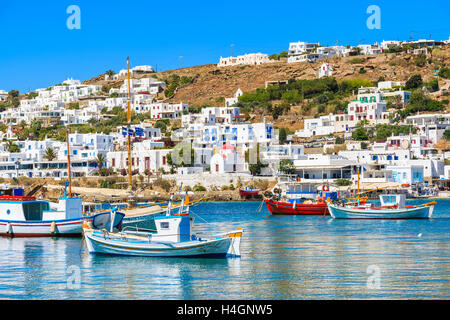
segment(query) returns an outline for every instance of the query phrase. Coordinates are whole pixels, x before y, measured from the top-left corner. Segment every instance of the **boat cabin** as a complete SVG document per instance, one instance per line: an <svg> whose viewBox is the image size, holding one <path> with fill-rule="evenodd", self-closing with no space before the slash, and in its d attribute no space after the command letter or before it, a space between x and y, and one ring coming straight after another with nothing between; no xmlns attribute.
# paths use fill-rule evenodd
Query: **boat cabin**
<svg viewBox="0 0 450 320"><path fill-rule="evenodd" d="M194 217L188 215L181 215L177 216L173 215L167 216L158 216L154 217L157 233L152 235L152 239L164 242L183 242L191 240L191 233L194 220Z"/></svg>
<svg viewBox="0 0 450 320"><path fill-rule="evenodd" d="M42 200L38 200L34 197L23 196L23 189L19 188L8 190L1 190L0 197L0 220L13 221L51 221L67 219L73 219L82 217L82 211L81 198L61 198L56 205L56 210L51 210L49 201Z"/></svg>
<svg viewBox="0 0 450 320"><path fill-rule="evenodd" d="M406 195L404 194L388 194L386 195L380 195L380 200L382 208L383 207L394 207L403 208L405 207L406 199Z"/></svg>

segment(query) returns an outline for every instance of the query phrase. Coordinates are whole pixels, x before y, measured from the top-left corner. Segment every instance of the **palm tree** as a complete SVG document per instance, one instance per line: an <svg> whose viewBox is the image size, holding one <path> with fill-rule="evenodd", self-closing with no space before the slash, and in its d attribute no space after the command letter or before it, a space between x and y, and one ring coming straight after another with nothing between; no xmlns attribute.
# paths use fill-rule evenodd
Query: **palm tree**
<svg viewBox="0 0 450 320"><path fill-rule="evenodd" d="M49 147L45 150L44 158L48 160L49 161L53 161L57 156L53 148Z"/></svg>
<svg viewBox="0 0 450 320"><path fill-rule="evenodd" d="M20 152L20 147L12 140L7 140L6 149L7 147L8 152L12 153L16 153Z"/></svg>
<svg viewBox="0 0 450 320"><path fill-rule="evenodd" d="M96 162L98 166L98 170L100 171L103 167L103 165L106 161L106 156L105 158L104 154L99 153L96 158L95 161Z"/></svg>

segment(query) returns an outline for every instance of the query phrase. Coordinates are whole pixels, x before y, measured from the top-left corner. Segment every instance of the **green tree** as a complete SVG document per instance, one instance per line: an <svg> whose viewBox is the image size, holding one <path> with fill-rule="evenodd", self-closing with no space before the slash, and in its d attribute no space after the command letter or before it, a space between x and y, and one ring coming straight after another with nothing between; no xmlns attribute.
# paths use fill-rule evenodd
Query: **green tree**
<svg viewBox="0 0 450 320"><path fill-rule="evenodd" d="M279 129L279 142L280 144L284 144L287 140L287 132L288 134L286 127L285 129L284 127Z"/></svg>
<svg viewBox="0 0 450 320"><path fill-rule="evenodd" d="M45 150L44 157L43 155L44 159L45 159L49 161L53 161L57 156L56 153L53 148L49 147Z"/></svg>
<svg viewBox="0 0 450 320"><path fill-rule="evenodd" d="M444 131L443 135L444 139L449 140L450 140L450 129L448 129Z"/></svg>
<svg viewBox="0 0 450 320"><path fill-rule="evenodd" d="M7 140L7 144L6 147L8 152L12 153L16 153L20 152L20 149L18 145L11 140Z"/></svg>
<svg viewBox="0 0 450 320"><path fill-rule="evenodd" d="M95 159L95 161L98 167L98 170L101 171L105 162L106 162L106 158L104 154L100 153L99 153Z"/></svg>
<svg viewBox="0 0 450 320"><path fill-rule="evenodd" d="M405 89L415 89L420 87L423 83L422 78L420 74L414 74L416 75L412 75L407 81L405 85Z"/></svg>
<svg viewBox="0 0 450 320"><path fill-rule="evenodd" d="M286 174L294 174L296 169L294 165L291 160L287 159L284 159L280 161L279 168L280 172L282 172Z"/></svg>
<svg viewBox="0 0 450 320"><path fill-rule="evenodd" d="M359 141L367 141L369 138L369 136L365 128L361 127L360 127L356 129L352 134L353 139Z"/></svg>

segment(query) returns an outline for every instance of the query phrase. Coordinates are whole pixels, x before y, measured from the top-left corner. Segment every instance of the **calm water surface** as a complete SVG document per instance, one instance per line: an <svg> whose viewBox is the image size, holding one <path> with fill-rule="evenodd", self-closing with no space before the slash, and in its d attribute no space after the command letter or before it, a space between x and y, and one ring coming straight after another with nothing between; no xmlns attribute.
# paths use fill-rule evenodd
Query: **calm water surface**
<svg viewBox="0 0 450 320"><path fill-rule="evenodd" d="M432 220L334 220L329 217L304 217L270 216L266 208L257 214L259 202L204 203L193 208L192 213L196 216L195 233L205 236L231 230L237 227L245 228L241 246L242 257L225 259L175 258L149 258L89 255L83 239L45 238L20 238L14 239L0 238L0 299L388 299L450 299L450 200L438 200ZM369 266L376 266L380 272L380 289L368 289L368 280L373 274L367 272ZM408 203L420 203L426 201L408 201Z"/></svg>

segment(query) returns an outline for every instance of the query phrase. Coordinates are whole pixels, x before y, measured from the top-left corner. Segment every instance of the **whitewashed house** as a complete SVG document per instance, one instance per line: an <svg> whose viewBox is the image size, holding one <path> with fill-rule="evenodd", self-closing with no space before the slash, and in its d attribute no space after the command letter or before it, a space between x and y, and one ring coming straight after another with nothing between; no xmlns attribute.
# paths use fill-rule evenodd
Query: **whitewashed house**
<svg viewBox="0 0 450 320"><path fill-rule="evenodd" d="M333 70L331 66L327 63L323 63L320 67L318 73L318 78L327 77L331 77L332 75Z"/></svg>
<svg viewBox="0 0 450 320"><path fill-rule="evenodd" d="M146 111L144 112L150 112L151 119L166 119L164 118L170 119L181 118L181 116L189 111L189 107L188 104L180 103L176 104L164 103L154 103L145 105Z"/></svg>
<svg viewBox="0 0 450 320"><path fill-rule="evenodd" d="M247 54L234 57L220 57L220 61L217 65L218 67L222 67L238 65L259 65L272 62L269 58L267 54L257 53L249 53L251 54Z"/></svg>
<svg viewBox="0 0 450 320"><path fill-rule="evenodd" d="M247 162L246 164L244 156L237 152L236 147L226 144L220 148L219 152L213 155L210 161L210 171L212 174L235 173L248 173Z"/></svg>
<svg viewBox="0 0 450 320"><path fill-rule="evenodd" d="M235 97L225 98L225 107L229 107L237 103L238 103L238 99L243 93L241 89L239 88L238 88L234 96Z"/></svg>

